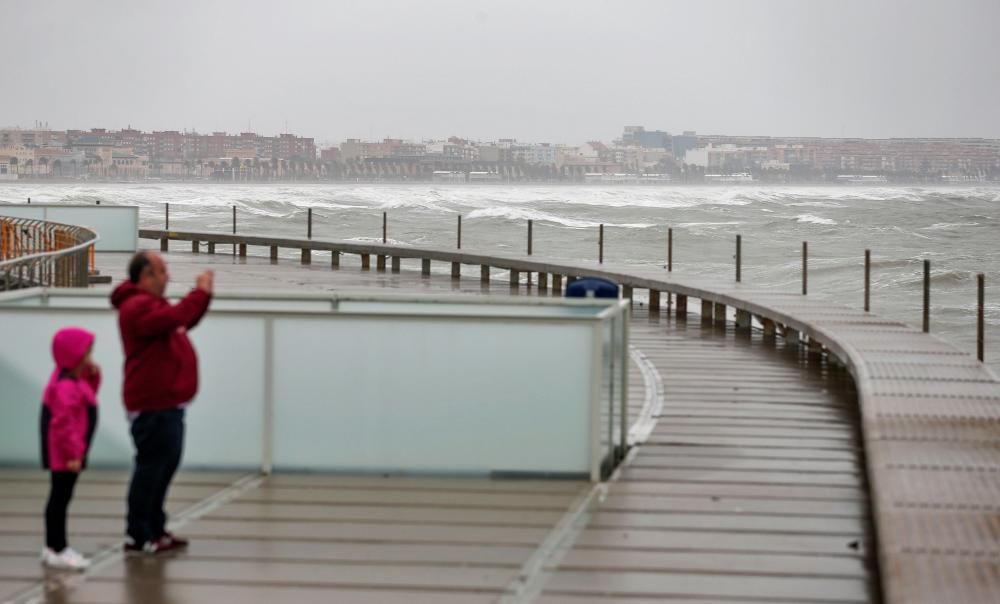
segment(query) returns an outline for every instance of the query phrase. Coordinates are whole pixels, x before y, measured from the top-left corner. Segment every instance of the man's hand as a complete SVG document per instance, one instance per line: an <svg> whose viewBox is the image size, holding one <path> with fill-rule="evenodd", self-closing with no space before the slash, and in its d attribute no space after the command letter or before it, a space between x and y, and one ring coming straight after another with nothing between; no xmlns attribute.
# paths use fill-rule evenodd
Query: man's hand
<svg viewBox="0 0 1000 604"><path fill-rule="evenodd" d="M213 293L214 285L214 271L209 270L203 272L196 277L196 287L206 293L211 294Z"/></svg>
<svg viewBox="0 0 1000 604"><path fill-rule="evenodd" d="M79 473L81 469L81 459L75 459L73 460L69 460L66 465L68 470L72 472Z"/></svg>

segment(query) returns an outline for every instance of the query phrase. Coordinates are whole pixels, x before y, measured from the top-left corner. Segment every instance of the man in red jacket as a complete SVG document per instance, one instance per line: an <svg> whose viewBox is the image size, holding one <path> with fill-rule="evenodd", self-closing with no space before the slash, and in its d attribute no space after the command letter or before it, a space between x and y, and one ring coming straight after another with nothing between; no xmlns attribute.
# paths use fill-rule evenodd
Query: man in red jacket
<svg viewBox="0 0 1000 604"><path fill-rule="evenodd" d="M196 394L198 383L197 358L187 334L187 330L194 328L207 311L213 291L213 273L209 270L198 275L195 288L174 306L163 297L169 278L165 262L159 254L144 250L134 255L128 267L129 279L114 290L110 300L119 313L119 327L125 355L123 398L131 425L131 433L136 450L135 462L128 495L126 551L156 553L186 546L188 542L167 532L164 504L170 483L181 459L184 428L184 409Z"/></svg>

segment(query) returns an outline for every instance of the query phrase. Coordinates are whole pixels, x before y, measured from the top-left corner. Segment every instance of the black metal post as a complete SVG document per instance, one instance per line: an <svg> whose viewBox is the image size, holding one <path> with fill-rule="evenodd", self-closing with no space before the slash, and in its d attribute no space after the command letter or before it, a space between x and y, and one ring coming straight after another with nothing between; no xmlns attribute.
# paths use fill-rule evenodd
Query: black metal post
<svg viewBox="0 0 1000 604"><path fill-rule="evenodd" d="M599 263L603 264L603 258L604 236L604 225L600 223L599 230Z"/></svg>
<svg viewBox="0 0 1000 604"><path fill-rule="evenodd" d="M924 270L923 289L923 333L929 333L929 315L930 293L930 260L924 260L923 266Z"/></svg>
<svg viewBox="0 0 1000 604"><path fill-rule="evenodd" d="M169 203L168 201L165 205L165 230L169 230Z"/></svg>
<svg viewBox="0 0 1000 604"><path fill-rule="evenodd" d="M864 278L864 308L865 312L870 312L870 249L865 249Z"/></svg>
<svg viewBox="0 0 1000 604"><path fill-rule="evenodd" d="M527 254L532 256L533 233L532 232L533 225L533 221L529 218L527 229Z"/></svg>
<svg viewBox="0 0 1000 604"><path fill-rule="evenodd" d="M741 235L737 234L736 237L736 282L741 282Z"/></svg>
<svg viewBox="0 0 1000 604"><path fill-rule="evenodd" d="M462 216L459 214L457 217L457 249L461 249L462 224Z"/></svg>
<svg viewBox="0 0 1000 604"><path fill-rule="evenodd" d="M984 274L980 272L977 276L977 357L980 362L984 362Z"/></svg>
<svg viewBox="0 0 1000 604"><path fill-rule="evenodd" d="M313 214L312 208L307 208L307 238L312 240Z"/></svg>
<svg viewBox="0 0 1000 604"><path fill-rule="evenodd" d="M668 253L667 266L668 272L672 272L672 247L673 249L672 240L672 228L668 228Z"/></svg>
<svg viewBox="0 0 1000 604"><path fill-rule="evenodd" d="M387 243L387 212L383 211L382 232L382 243L385 244Z"/></svg>
<svg viewBox="0 0 1000 604"><path fill-rule="evenodd" d="M802 295L807 295L807 279L808 265L807 261L808 255L808 246L807 242L803 241L802 244Z"/></svg>

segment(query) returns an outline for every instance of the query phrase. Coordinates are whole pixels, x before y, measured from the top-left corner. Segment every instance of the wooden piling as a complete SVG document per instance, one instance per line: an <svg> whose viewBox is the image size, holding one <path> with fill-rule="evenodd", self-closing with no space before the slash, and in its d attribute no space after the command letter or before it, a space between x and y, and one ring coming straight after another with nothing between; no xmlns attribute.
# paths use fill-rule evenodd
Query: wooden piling
<svg viewBox="0 0 1000 604"><path fill-rule="evenodd" d="M711 323L713 319L713 306L711 301L702 299L701 302L701 320L703 324Z"/></svg>

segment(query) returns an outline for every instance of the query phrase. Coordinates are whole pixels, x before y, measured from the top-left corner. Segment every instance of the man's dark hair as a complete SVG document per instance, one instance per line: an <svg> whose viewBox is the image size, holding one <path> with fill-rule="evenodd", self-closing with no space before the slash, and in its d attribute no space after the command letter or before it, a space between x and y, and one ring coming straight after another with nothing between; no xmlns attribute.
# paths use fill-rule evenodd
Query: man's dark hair
<svg viewBox="0 0 1000 604"><path fill-rule="evenodd" d="M138 283L138 282L143 271L151 263L148 255L143 250L133 255L129 263L128 268L129 280L133 283Z"/></svg>

